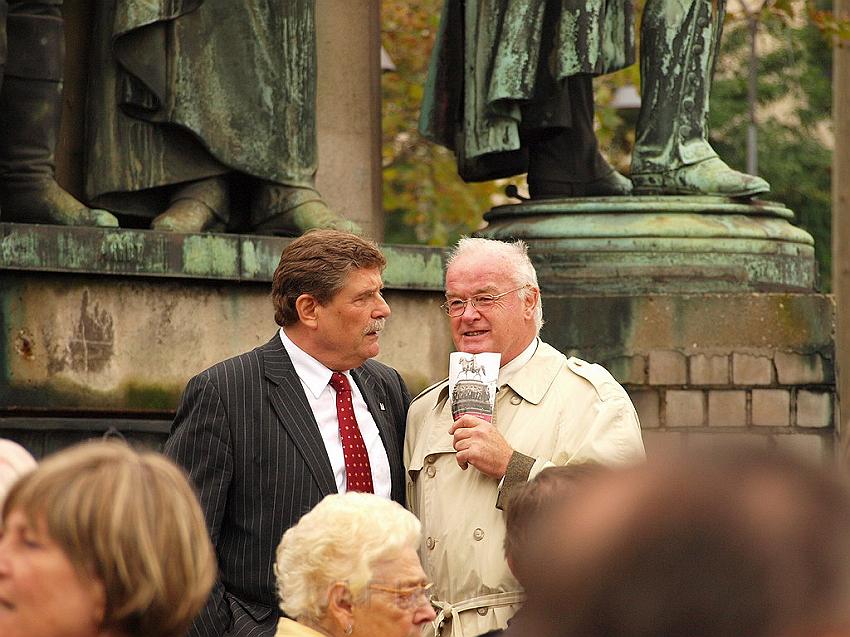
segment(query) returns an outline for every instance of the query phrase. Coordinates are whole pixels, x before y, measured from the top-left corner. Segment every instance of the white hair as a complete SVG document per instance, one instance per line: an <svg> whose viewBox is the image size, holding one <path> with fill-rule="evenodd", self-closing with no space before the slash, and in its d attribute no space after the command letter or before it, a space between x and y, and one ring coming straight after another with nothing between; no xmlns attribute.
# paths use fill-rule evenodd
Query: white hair
<svg viewBox="0 0 850 637"><path fill-rule="evenodd" d="M345 582L355 599L365 596L367 587L372 577L374 564L395 557L405 548L417 549L420 541L421 525L416 517L397 503L372 494L351 492L329 495L285 532L277 549L275 568L281 609L291 618L298 619L304 617L319 621L327 609L329 589L337 582Z"/></svg>
<svg viewBox="0 0 850 637"><path fill-rule="evenodd" d="M23 447L17 443L6 439L0 439L0 505L2 505L6 495L18 478L36 468L37 464L32 455Z"/></svg>
<svg viewBox="0 0 850 637"><path fill-rule="evenodd" d="M481 238L463 237L458 242L455 247L450 250L447 257L446 270L451 267L454 262L463 258L477 258L482 257L494 259L503 259L507 263L513 285L517 287L527 285L539 291L536 271L529 257L527 244L521 240L509 242ZM534 317L537 336L544 323L543 317L542 300L538 292L538 297ZM525 301L532 292L526 287L517 292L521 300Z"/></svg>

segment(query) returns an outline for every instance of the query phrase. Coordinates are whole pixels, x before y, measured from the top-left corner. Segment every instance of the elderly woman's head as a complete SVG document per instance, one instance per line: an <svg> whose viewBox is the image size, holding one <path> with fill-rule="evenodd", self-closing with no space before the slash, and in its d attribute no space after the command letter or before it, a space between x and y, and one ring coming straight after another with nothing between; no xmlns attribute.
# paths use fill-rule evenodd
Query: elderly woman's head
<svg viewBox="0 0 850 637"><path fill-rule="evenodd" d="M215 559L200 508L183 472L160 454L135 451L121 442L85 443L46 458L37 469L21 478L9 492L2 509L2 537L0 541L0 635L10 637L182 637L205 602L216 575Z"/></svg>
<svg viewBox="0 0 850 637"><path fill-rule="evenodd" d="M347 493L328 496L285 533L278 548L276 567L282 609L287 616L330 635L380 635L384 637L412 637L420 634L422 625L436 616L427 598L427 582L416 551L420 541L420 523L413 515L398 504L370 494Z"/></svg>

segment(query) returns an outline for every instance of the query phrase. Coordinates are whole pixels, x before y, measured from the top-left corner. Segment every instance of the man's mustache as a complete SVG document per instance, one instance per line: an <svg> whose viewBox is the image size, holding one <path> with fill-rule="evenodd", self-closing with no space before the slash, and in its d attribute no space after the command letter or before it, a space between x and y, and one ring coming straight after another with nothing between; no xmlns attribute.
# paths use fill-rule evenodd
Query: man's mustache
<svg viewBox="0 0 850 637"><path fill-rule="evenodd" d="M380 332L385 328L386 318L379 318L379 319L372 320L364 331L364 335Z"/></svg>

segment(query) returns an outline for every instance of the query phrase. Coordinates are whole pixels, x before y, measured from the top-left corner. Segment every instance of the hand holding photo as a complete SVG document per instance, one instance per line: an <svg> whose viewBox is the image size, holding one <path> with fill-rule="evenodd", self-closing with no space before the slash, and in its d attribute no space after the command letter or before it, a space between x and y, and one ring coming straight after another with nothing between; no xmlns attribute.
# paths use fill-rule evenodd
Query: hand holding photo
<svg viewBox="0 0 850 637"><path fill-rule="evenodd" d="M450 355L449 376L449 384L453 417L455 421L465 414L470 414L492 423L493 412L501 354L487 352L475 354L455 352Z"/></svg>

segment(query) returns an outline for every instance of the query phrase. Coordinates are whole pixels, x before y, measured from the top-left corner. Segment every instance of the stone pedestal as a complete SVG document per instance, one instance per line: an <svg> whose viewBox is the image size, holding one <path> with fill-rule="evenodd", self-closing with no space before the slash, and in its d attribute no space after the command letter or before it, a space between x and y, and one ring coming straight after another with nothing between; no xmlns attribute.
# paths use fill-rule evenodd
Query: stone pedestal
<svg viewBox="0 0 850 637"><path fill-rule="evenodd" d="M542 337L562 351L605 365L628 390L638 411L649 454L658 454L670 446L713 444L730 440L790 449L818 459L832 458L835 437L834 306L831 298L814 292L815 265L812 236L791 224L793 213L781 205L768 202L749 203L714 197L632 197L530 202L495 208L486 215L489 225L479 234L498 239L520 238L527 242L540 279L546 319Z"/></svg>
<svg viewBox="0 0 850 637"><path fill-rule="evenodd" d="M176 234L115 229L75 228L0 223L0 437L16 438L37 455L114 427L129 437L154 445L166 436L180 395L189 377L216 362L263 344L277 332L269 295L271 278L287 239L219 234ZM381 340L381 360L398 369L414 394L446 374L451 343L447 322L439 304L442 293L442 255L440 250L419 247L383 246L388 262L384 278L392 314Z"/></svg>
<svg viewBox="0 0 850 637"><path fill-rule="evenodd" d="M542 285L547 292L604 294L707 291L788 290L813 290L815 273L813 239L807 232L790 224L794 213L780 204L758 201L751 203L719 197L648 197L590 198L539 201L496 207L484 216L490 224L478 234L497 239L523 239L529 244Z"/></svg>

